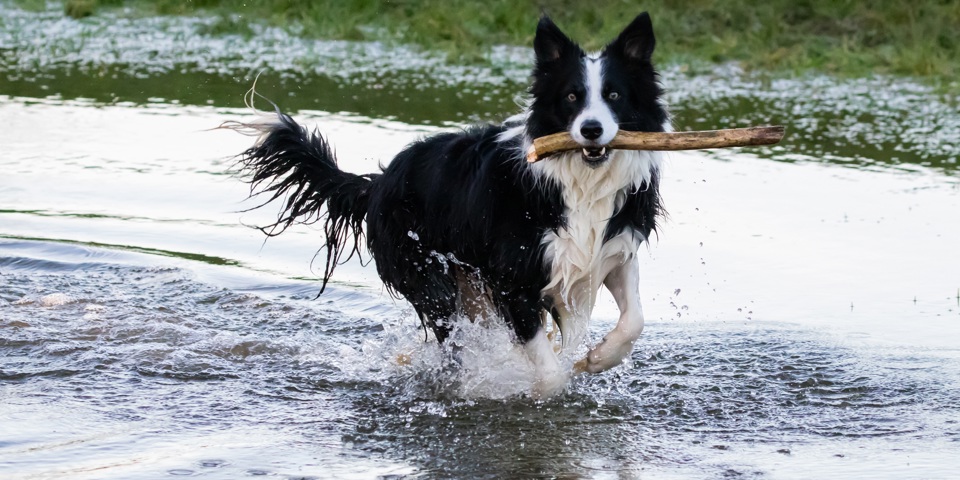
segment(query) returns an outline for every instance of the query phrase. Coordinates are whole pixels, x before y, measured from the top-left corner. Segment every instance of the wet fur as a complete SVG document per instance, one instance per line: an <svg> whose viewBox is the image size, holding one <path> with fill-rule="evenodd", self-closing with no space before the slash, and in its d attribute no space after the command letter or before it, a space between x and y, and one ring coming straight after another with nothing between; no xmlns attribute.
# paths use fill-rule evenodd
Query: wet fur
<svg viewBox="0 0 960 480"><path fill-rule="evenodd" d="M358 246L364 239L386 288L411 302L422 322L442 342L450 335L452 319L476 312L496 312L513 330L538 370L540 394L549 394L561 389L568 377L544 335L544 316L550 313L561 329L565 348L578 345L584 336L599 287L607 283L623 312L619 326L578 365L580 370L599 371L618 363L643 327L636 285L636 250L650 235L662 213L659 191L660 153L616 151L602 162L586 162L579 152L570 152L529 166L523 154L534 137L581 128L588 122L601 123L607 137L612 130L662 131L670 126L650 57L654 43L649 17L643 13L601 53L588 56L545 17L539 22L535 44L536 58L529 108L500 125L479 125L418 140L405 148L379 174L355 175L341 171L326 140L278 111L271 121L242 125L262 134L256 144L239 156L240 171L267 200L282 199L284 204L276 222L263 230L274 236L296 222L324 222L326 252L325 287L338 263L358 252ZM618 101L610 100L609 91L617 91ZM597 62L589 76L588 62Z"/></svg>

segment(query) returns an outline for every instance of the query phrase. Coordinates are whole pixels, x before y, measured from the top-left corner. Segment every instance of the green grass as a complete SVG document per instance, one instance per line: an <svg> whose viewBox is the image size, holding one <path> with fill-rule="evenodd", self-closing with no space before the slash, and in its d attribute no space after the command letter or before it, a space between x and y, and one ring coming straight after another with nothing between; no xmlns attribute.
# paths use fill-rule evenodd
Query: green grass
<svg viewBox="0 0 960 480"><path fill-rule="evenodd" d="M841 0L672 0L644 2L621 0L396 0L390 1L356 0L126 0L67 0L65 13L80 16L123 5L140 14L182 14L205 13L222 17L213 30L220 33L246 33L248 22L263 21L273 25L296 26L303 36L322 38L412 43L449 53L455 60L468 62L480 60L488 47L498 44L531 45L537 17L546 11L572 38L595 50L614 37L639 11L650 11L658 38L657 61L692 65L735 61L747 68L778 71L819 71L853 77L875 73L917 76L955 85L960 71L960 0L883 0L863 1Z"/></svg>

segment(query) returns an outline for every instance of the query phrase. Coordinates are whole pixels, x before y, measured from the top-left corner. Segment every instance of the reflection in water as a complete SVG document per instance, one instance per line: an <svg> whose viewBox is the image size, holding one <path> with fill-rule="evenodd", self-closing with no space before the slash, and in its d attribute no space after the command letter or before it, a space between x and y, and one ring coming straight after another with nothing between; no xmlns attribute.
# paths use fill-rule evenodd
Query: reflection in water
<svg viewBox="0 0 960 480"><path fill-rule="evenodd" d="M524 87L512 83L508 89L498 87L466 88L462 86L431 85L427 88L394 81L387 86L376 79L359 84L338 77L297 75L289 77L272 74L269 70L257 80L257 91L280 106L285 111L311 110L329 112L349 112L371 117L393 119L408 123L442 125L496 119L515 112L518 108L512 98ZM104 104L146 104L158 106L173 102L185 105L216 105L222 107L244 107L243 96L253 83L253 76L245 74L214 74L189 70L181 72L164 72L145 77L129 74L113 67L106 67L105 75L92 78L67 70L51 70L41 78L9 78L0 93L17 97L42 98L54 93L61 99L87 99ZM258 108L270 109L263 100L257 103ZM92 81L77 81L85 78Z"/></svg>
<svg viewBox="0 0 960 480"><path fill-rule="evenodd" d="M373 118L389 118L412 124L453 125L479 121L499 121L517 111L516 99L525 91L533 54L526 48L500 48L491 52L488 64L467 66L448 63L441 55L405 47L362 42L304 40L277 28L258 26L253 37L210 35L206 27L214 18L176 17L131 19L100 16L80 21L64 17L58 9L31 13L0 3L6 29L0 29L0 44L6 45L0 56L0 94L30 98L91 99L101 104L174 102L187 105L242 106L243 94L261 71L258 90L286 111L349 112ZM886 77L846 80L814 75L797 78L780 78L742 72L729 64L709 72L685 73L684 66L660 66L677 129L711 129L782 123L789 132L781 145L750 150L779 161L828 162L861 167L892 166L908 170L918 164L953 174L960 156L960 117L957 113L957 99L938 94L934 89L909 80ZM39 31L47 41L35 43Z"/></svg>
<svg viewBox="0 0 960 480"><path fill-rule="evenodd" d="M345 42L306 42L273 30L254 39L210 37L202 32L203 19L68 20L58 9L32 14L1 3L0 8L0 112L6 118L0 197L0 477L143 478L184 474L217 479L269 474L285 478L528 477L944 477L953 473L960 429L956 325L960 296L956 294L957 184L955 177L960 118L952 101L904 80L764 79L725 69L690 76L671 66L662 72L679 128L711 128L782 122L791 132L783 146L753 151L780 164L733 152L672 156L662 186L672 217L643 259L645 310L651 321L630 363L604 375L578 378L564 395L541 404L525 398L530 366L508 347L505 329L462 328L457 355L420 340L414 315L382 294L372 269L346 264L339 282L316 301L317 287L308 266L319 235L306 227L268 244L245 224L265 223L242 210L247 187L222 173L249 141L205 130L243 114L234 109L260 69L259 91L329 132L349 170L369 172L416 136L436 130L422 125L499 119L517 110L512 97L524 89L528 58L526 49L501 49L487 66L457 67L430 53ZM595 340L616 317L610 299L598 306ZM853 166L792 165L811 161Z"/></svg>
<svg viewBox="0 0 960 480"><path fill-rule="evenodd" d="M828 336L784 325L747 322L739 325L655 323L644 336L632 363L607 375L582 377L562 396L540 403L516 396L497 401L462 390L463 374L450 362L434 362L439 347L415 339L413 318L390 306L369 310L378 300L338 287L326 302L310 302L313 285L259 277L253 282L236 277L232 289L200 282L187 263L172 265L160 258L70 246L7 240L2 243L0 302L0 380L9 403L0 416L32 422L26 429L3 429L0 471L51 474L68 465L81 473L130 478L130 472L111 458L140 459L134 476L150 477L171 469L228 478L255 470L282 475L329 475L333 472L425 473L443 477L595 476L604 471L634 476L646 471L705 478L774 467L787 450L840 438L833 455L859 450L886 452L886 445L873 439L891 438L904 448L939 448L938 440L957 436L960 390L945 379L957 378L958 364L919 353L847 348ZM511 363L524 357L502 357L502 345L478 334L461 338L466 348ZM148 454L169 442L214 447ZM431 360L401 367L389 360L404 352ZM47 415L62 416L74 429L32 420ZM365 304L368 314L347 314L336 305ZM517 363L503 366L503 372L527 367ZM62 260L34 259L37 252ZM801 467L818 459L796 458Z"/></svg>
<svg viewBox="0 0 960 480"><path fill-rule="evenodd" d="M934 168L952 174L956 172L960 155L960 121L956 98L938 95L933 88L894 78L834 79L823 76L772 79L759 75L743 75L735 70L728 72L718 69L715 73L683 78L669 78L681 85L672 98L681 107L675 119L682 128L691 130L767 124L783 124L788 126L788 143L766 149L766 156L783 161L827 162L863 168L890 166L910 171L917 165Z"/></svg>

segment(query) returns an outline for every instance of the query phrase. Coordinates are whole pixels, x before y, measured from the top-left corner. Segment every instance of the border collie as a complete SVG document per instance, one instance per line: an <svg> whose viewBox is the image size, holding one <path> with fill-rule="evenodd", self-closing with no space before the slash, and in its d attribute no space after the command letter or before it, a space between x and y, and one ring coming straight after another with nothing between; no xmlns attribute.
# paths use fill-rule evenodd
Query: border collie
<svg viewBox="0 0 960 480"><path fill-rule="evenodd" d="M430 328L441 343L450 335L454 318L491 314L501 317L513 330L536 370L535 397L549 396L562 390L573 373L604 371L626 360L643 328L636 253L663 214L658 190L661 156L659 152L614 150L606 148L619 130L656 132L672 130L652 60L655 39L649 14L642 13L599 53L587 54L544 15L538 23L534 44L536 58L528 107L500 125L482 125L421 139L404 148L380 173L357 175L339 170L333 151L319 132L310 132L279 110L266 121L233 125L260 135L255 145L238 156L238 170L251 184L251 195L266 194L269 200L284 199L277 222L261 229L273 236L295 223L323 222L325 234L326 265L321 293L337 265L358 252L363 238L388 292L408 299L425 328ZM551 317L560 331L563 350L576 349L584 339L600 285L609 289L621 312L617 325L572 368L562 365L544 326ZM567 131L583 149L556 155L533 165L525 162L525 153L535 137Z"/></svg>

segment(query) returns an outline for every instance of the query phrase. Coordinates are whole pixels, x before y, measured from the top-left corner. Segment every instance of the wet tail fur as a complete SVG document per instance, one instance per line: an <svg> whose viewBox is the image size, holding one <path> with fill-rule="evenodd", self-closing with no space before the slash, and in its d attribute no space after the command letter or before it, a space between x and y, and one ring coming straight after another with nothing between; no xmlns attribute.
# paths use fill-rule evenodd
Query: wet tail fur
<svg viewBox="0 0 960 480"><path fill-rule="evenodd" d="M370 189L380 174L357 175L339 170L334 151L317 130L311 132L277 109L276 114L251 123L227 123L223 127L259 137L253 146L240 154L234 169L235 173L251 185L250 197L267 197L262 203L248 210L252 210L282 198L282 207L274 223L257 228L268 236L277 236L294 224L314 224L322 221L325 234L325 245L321 250L326 252L325 266L320 293L324 290L336 266L359 254L362 239L364 218L368 209Z"/></svg>

